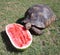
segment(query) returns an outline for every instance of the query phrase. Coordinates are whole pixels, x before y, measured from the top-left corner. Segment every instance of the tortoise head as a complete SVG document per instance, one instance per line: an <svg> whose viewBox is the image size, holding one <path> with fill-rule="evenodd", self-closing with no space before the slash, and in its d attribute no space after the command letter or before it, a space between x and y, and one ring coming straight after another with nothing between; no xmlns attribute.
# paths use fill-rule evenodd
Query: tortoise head
<svg viewBox="0 0 60 55"><path fill-rule="evenodd" d="M30 22L29 22L25 24L25 28L29 30L31 27L32 26Z"/></svg>

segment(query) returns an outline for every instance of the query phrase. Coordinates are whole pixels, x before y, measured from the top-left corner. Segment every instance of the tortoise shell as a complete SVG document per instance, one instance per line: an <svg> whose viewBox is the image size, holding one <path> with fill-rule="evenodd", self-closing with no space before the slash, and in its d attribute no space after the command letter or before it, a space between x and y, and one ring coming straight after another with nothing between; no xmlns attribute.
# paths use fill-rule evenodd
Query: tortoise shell
<svg viewBox="0 0 60 55"><path fill-rule="evenodd" d="M24 23L30 22L31 24L39 28L44 28L51 24L54 20L55 21L56 16L52 10L48 5L42 4L37 4L39 5L34 5L27 10L25 14L25 18Z"/></svg>

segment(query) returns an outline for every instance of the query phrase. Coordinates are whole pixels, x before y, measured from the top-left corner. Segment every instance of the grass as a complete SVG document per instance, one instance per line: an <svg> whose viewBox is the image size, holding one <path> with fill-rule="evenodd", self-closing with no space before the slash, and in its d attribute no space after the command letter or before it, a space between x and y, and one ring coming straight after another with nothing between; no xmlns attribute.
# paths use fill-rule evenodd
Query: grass
<svg viewBox="0 0 60 55"><path fill-rule="evenodd" d="M60 0L28 0L30 1L26 0L0 0L0 55L60 55ZM20 52L20 51L15 49L11 44L5 33L5 26L10 23L14 23L17 22L18 19L24 16L25 11L31 6L35 4L42 4L40 3L47 4L52 8L52 9L56 15L57 17L57 21L50 25L48 28L44 29L44 33L41 35L37 36L33 35L33 41L31 46L26 50L22 52Z"/></svg>

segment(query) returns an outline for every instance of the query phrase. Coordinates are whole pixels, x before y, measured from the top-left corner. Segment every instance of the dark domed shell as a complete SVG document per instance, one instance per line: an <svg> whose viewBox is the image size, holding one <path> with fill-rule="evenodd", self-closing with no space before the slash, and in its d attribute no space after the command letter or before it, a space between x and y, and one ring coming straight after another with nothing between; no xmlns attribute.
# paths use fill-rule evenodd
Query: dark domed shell
<svg viewBox="0 0 60 55"><path fill-rule="evenodd" d="M56 16L55 15L49 6L44 4L37 4L39 5L35 5L31 7L26 11L25 16L26 20L25 18L25 23L28 22L32 23L30 24L37 26L35 27L43 28L47 27L49 25L54 21L55 21Z"/></svg>

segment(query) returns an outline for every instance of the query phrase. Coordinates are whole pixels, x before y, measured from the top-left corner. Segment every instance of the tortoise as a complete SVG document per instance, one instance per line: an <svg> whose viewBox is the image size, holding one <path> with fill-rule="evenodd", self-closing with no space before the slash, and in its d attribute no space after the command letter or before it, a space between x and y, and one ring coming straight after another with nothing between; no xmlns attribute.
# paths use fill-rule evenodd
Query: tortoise
<svg viewBox="0 0 60 55"><path fill-rule="evenodd" d="M34 5L27 9L27 11L25 13L25 20L24 18L23 23L25 23L26 30L27 29L29 29L27 30L32 29L33 32L34 30L35 34L42 34L43 33L42 30L47 27L53 22L56 20L56 16L52 10L48 5L44 4L36 4L38 5Z"/></svg>

